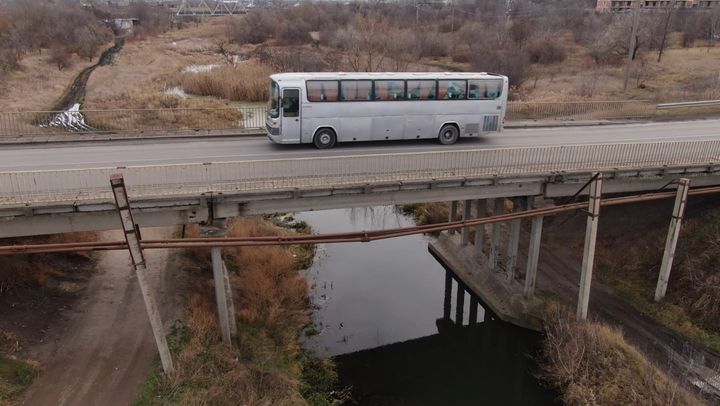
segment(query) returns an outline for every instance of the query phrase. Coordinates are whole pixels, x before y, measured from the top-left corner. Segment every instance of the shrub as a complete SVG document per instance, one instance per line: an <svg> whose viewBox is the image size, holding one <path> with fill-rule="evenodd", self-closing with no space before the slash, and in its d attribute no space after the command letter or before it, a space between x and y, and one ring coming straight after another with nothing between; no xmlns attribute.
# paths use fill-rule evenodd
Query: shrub
<svg viewBox="0 0 720 406"><path fill-rule="evenodd" d="M567 54L566 50L558 41L551 38L542 38L530 42L527 50L529 57L531 63L549 64L562 62L566 58Z"/></svg>

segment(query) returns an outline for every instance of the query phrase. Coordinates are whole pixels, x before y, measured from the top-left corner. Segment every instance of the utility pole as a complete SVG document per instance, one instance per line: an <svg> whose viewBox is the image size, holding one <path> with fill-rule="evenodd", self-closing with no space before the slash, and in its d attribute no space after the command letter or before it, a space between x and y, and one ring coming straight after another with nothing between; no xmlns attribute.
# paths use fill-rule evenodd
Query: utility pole
<svg viewBox="0 0 720 406"><path fill-rule="evenodd" d="M636 44L636 39L638 27L639 20L639 16L640 4L641 0L635 0L634 6L633 17L633 22L628 54L628 60L625 69L624 78L624 82L623 91L626 91L627 89L629 79L630 67L633 59L633 55Z"/></svg>
<svg viewBox="0 0 720 406"><path fill-rule="evenodd" d="M663 34L660 46L658 58L657 62L659 63L662 57L665 45L669 24L671 20L672 15L675 9L676 0L672 0L667 15L665 23L664 28Z"/></svg>
<svg viewBox="0 0 720 406"><path fill-rule="evenodd" d="M454 16L455 4L454 0L451 0L451 33L454 33Z"/></svg>

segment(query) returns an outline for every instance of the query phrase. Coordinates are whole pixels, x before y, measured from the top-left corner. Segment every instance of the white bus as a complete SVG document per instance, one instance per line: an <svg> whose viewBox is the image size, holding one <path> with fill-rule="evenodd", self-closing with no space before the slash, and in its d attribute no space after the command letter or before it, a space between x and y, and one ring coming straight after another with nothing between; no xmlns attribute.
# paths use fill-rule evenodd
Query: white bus
<svg viewBox="0 0 720 406"><path fill-rule="evenodd" d="M507 102L508 78L501 75L485 73L284 73L271 75L271 98L266 120L267 136L274 142L284 144L313 143L319 149L331 148L339 142L436 138L441 144L454 144L459 137L475 137L492 132L502 131Z"/></svg>

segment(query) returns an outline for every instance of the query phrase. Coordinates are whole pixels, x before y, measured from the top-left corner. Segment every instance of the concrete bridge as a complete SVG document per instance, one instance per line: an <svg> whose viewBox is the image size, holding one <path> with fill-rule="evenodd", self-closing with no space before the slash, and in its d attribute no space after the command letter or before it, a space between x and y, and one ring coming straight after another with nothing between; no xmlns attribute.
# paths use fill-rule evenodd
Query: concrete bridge
<svg viewBox="0 0 720 406"><path fill-rule="evenodd" d="M387 143L350 145L329 152L275 146L263 139L181 141L18 147L0 149L0 238L124 228L127 236L136 235L134 243L128 240L137 274L145 273L137 227L201 223L204 236L224 236L224 220L240 215L451 200L450 221L457 220L457 201L464 201L462 220L502 214L509 199L513 212L550 205L554 198L590 194L588 228L578 296L578 317L586 318L601 195L679 190L666 252L658 282L657 301L664 295L688 185L696 187L720 185L720 120L513 131L447 148L421 143ZM533 294L542 225L542 213L533 218L527 267L524 273L517 271L520 220L512 220L504 238L498 223L477 229L471 245L467 226L459 235L443 236L430 250L455 273L461 285L483 299L498 318L529 327L537 325L533 310L538 303ZM222 338L228 342L233 330L226 270L217 247L212 254ZM157 340L162 336L159 317L148 304ZM122 174L122 194L109 183L115 174ZM169 354L158 341L165 367ZM499 254L501 238L508 255ZM489 245L482 241L488 234Z"/></svg>

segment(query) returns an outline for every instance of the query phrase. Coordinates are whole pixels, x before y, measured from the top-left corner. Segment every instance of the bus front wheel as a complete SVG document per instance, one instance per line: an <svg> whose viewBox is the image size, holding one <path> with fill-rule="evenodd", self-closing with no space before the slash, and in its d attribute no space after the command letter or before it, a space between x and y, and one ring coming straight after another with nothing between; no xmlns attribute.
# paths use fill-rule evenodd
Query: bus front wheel
<svg viewBox="0 0 720 406"><path fill-rule="evenodd" d="M455 125L451 124L446 124L441 128L438 139L441 144L445 145L449 145L453 144L458 140L459 136L459 130Z"/></svg>
<svg viewBox="0 0 720 406"><path fill-rule="evenodd" d="M328 128L318 129L313 139L313 143L317 149L328 149L333 147L336 143L337 138L335 132L331 129Z"/></svg>

